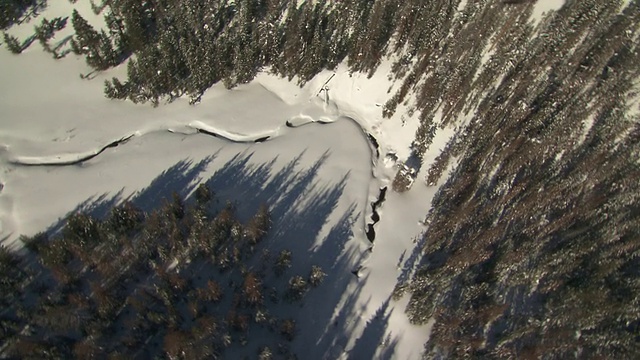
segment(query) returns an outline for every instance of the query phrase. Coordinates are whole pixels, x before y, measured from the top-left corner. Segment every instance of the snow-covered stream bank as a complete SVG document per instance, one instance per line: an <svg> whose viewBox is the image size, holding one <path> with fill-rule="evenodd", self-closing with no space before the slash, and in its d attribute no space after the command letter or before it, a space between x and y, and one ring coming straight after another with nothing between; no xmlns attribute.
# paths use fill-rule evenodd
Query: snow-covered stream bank
<svg viewBox="0 0 640 360"><path fill-rule="evenodd" d="M239 215L248 217L262 201L272 208L276 223L271 240L273 251L290 247L304 264L320 264L328 275L325 289L307 299L296 317L302 333L292 344L292 349L305 358L419 358L428 329L409 325L403 310L407 300L396 302L389 300L397 279L409 273L405 265L414 251L413 238L419 234L426 207L411 194L388 193L384 204L371 208L378 200L380 189L388 186L395 170L384 157L390 146L377 129L380 109L374 96L363 102L354 97L352 107L341 91L348 74L342 68L328 85L329 91L318 96L316 79L302 89L285 80L262 73L254 83L229 91L218 85L206 93L201 104L190 107L185 99L155 107L106 100L102 94L102 80L123 69L86 81L77 75L85 69L82 61L70 58L55 62L34 46L19 57L1 51L0 106L3 110L0 132L0 184L0 238L5 246L19 249L18 235L59 228L59 219L70 211L84 210L100 216L110 206L129 198L147 210L159 204L172 190L186 196L202 181L210 185L220 199L237 201ZM377 216L375 250L364 232L373 218ZM332 74L318 75L317 83L324 83ZM430 191L425 187L415 186L416 191ZM410 216L395 216L409 210Z"/></svg>

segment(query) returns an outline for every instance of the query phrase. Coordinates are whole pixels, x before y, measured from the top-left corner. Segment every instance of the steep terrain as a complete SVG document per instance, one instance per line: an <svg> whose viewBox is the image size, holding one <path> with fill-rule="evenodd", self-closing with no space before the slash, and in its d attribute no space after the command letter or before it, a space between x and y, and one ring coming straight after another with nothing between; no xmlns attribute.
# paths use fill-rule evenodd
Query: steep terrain
<svg viewBox="0 0 640 360"><path fill-rule="evenodd" d="M282 167L298 153L311 170L320 161L319 177L330 183L346 184L334 213L312 231L314 240L308 251L335 235L349 246L326 256L346 259L340 268L352 275L335 287L330 304L339 304L331 315L320 316L335 329L309 321L307 340L294 340L292 347L301 355L316 337L319 358L417 358L426 340L426 357L599 357L632 358L638 354L638 260L639 99L638 95L640 4L637 0L577 1L394 1L219 1L143 2L116 0L96 4L59 2L47 8L20 7L0 25L21 22L8 29L4 44L19 56L2 53L2 108L8 110L2 135L4 171L0 201L4 243L17 245L18 234L40 232L81 201L103 191L127 199L180 157L196 160L212 153L204 141L214 141L222 158L247 150L259 163ZM44 180L58 178L50 183L62 196L43 208L37 204L53 190L32 191ZM225 181L217 191L241 201L253 193ZM316 192L293 188L301 207ZM71 179L82 176L97 187L75 185ZM103 90L109 98L129 101L116 103L99 97ZM173 148L161 144L179 140L183 145ZM131 103L152 103L153 108ZM260 191L284 188L265 186Z"/></svg>

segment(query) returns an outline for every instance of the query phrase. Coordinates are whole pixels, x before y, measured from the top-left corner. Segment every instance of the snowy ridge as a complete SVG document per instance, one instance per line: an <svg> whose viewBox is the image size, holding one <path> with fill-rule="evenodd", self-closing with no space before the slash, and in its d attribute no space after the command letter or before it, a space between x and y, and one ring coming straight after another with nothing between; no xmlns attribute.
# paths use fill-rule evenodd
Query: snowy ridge
<svg viewBox="0 0 640 360"><path fill-rule="evenodd" d="M113 141L102 147L96 150L80 153L64 154L49 156L16 156L10 159L9 162L16 165L35 166L63 166L80 164L80 163L91 160L101 154L108 149L117 147L125 143L136 135L132 134Z"/></svg>
<svg viewBox="0 0 640 360"><path fill-rule="evenodd" d="M9 156L9 162L16 165L33 166L62 166L77 165L95 158L109 149L117 147L125 144L134 137L139 137L159 132L167 131L174 134L185 135L203 134L238 144L257 143L263 142L277 138L286 134L295 128L310 124L317 124L324 125L334 123L339 120L329 120L327 117L322 120L314 120L311 116L300 115L287 120L284 125L274 129L252 134L244 134L223 129L206 123L201 121L194 121L182 126L174 127L143 132L139 131L126 135L114 140L99 148L92 150L74 153L69 153L40 156ZM366 137L371 143L373 148L377 149L378 145L377 140L370 134L366 132ZM343 116L340 120L350 120L357 124L354 120ZM5 145L5 152L7 152Z"/></svg>

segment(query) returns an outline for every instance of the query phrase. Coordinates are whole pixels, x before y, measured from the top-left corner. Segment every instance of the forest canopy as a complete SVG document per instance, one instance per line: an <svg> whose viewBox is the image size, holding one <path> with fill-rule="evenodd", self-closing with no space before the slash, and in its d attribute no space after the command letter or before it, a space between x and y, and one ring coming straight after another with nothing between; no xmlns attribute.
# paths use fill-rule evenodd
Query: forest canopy
<svg viewBox="0 0 640 360"><path fill-rule="evenodd" d="M97 71L126 63L127 77L105 81L106 97L156 105L185 95L195 104L211 85L221 82L228 88L251 81L260 71L270 71L303 84L320 72L346 62L351 71L373 75L383 60L391 63L390 79L399 85L381 109L383 116L400 123L400 116L417 116L420 123L411 146L412 156L399 166L393 189L407 192L422 167L427 168L424 185L439 186L424 223L429 224L421 237L422 266L412 280L398 284L396 296L408 291L411 297L407 313L412 322L420 324L436 319L426 350L426 357L531 358L543 357L632 358L640 353L640 241L640 123L637 100L640 57L640 0L567 0L563 6L534 23L531 18L536 2L492 0L468 1L378 0L374 1L204 0L107 0L94 8L105 17L106 29L96 29L76 12L69 16L75 32L71 49ZM3 29L37 8L33 1L1 1ZM454 127L457 131L434 162L423 161L438 128ZM84 254L79 244L76 250L51 250L49 255L66 259ZM20 49L20 41L4 36L8 47ZM292 278L293 298L302 281Z"/></svg>
<svg viewBox="0 0 640 360"><path fill-rule="evenodd" d="M263 204L244 225L237 219L234 206L230 203L215 212L213 191L203 184L196 189L195 201L187 202L175 193L161 207L145 212L129 201L111 208L103 219L82 212L72 213L64 220L62 229L56 234L41 233L19 238L30 252L22 257L0 246L0 337L3 341L0 350L1 358L77 359L96 358L180 358L187 359L222 358L233 344L249 347L263 359L274 352L286 358L294 357L287 344L300 332L293 318L273 314L269 310L280 301L291 308L302 300L308 292L321 285L326 274L317 265L307 265L307 273L295 274L290 270L293 254L288 249L273 255L261 243L268 234L271 226L270 210Z"/></svg>

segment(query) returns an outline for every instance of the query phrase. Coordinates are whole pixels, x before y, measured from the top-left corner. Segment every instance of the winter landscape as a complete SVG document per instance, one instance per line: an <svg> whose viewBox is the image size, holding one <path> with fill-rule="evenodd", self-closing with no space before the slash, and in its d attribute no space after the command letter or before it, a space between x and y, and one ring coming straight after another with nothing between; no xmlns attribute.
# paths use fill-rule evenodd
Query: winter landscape
<svg viewBox="0 0 640 360"><path fill-rule="evenodd" d="M289 1L285 0L0 0L0 280L0 359L455 359L459 358L552 359L579 358L632 359L640 356L640 81L640 1L634 0L403 0Z"/></svg>

